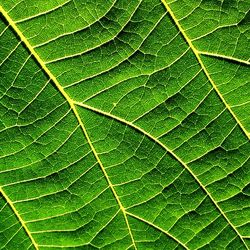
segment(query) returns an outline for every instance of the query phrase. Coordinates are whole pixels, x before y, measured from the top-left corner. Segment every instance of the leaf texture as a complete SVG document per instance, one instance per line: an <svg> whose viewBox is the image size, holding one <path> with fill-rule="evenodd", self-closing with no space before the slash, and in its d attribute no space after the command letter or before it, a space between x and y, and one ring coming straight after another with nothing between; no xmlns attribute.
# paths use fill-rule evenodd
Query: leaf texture
<svg viewBox="0 0 250 250"><path fill-rule="evenodd" d="M250 142L250 85L249 14L250 2L246 0L172 0L100 0L96 1L66 0L20 0L0 0L1 6L0 43L0 92L1 96L0 153L0 249L36 249L139 249L250 249Z"/></svg>

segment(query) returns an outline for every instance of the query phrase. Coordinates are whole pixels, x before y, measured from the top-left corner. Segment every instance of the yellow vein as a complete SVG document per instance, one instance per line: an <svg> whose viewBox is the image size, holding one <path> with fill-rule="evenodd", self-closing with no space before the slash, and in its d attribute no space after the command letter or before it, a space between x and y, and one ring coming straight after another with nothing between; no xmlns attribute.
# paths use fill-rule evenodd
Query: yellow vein
<svg viewBox="0 0 250 250"><path fill-rule="evenodd" d="M54 83L58 89L64 97L68 102L78 122L81 127L93 153L96 159L99 164L101 169L118 204L124 216L125 220L131 239L133 245L134 245L135 249L137 249L127 217L125 212L125 208L123 206L114 188L104 167L91 141L88 134L86 129L78 113L73 100L70 97L65 91L56 78L50 71L45 64L38 54L36 52L29 42L16 25L15 23L4 9L0 6L0 11L9 23L10 25L15 31L25 45L49 77Z"/></svg>
<svg viewBox="0 0 250 250"><path fill-rule="evenodd" d="M229 60L243 64L250 65L250 62L248 61L233 57L219 54L215 53L213 53L205 51L196 51L199 53L197 54L210 56L212 57L216 57Z"/></svg>
<svg viewBox="0 0 250 250"><path fill-rule="evenodd" d="M93 153L104 175L113 194L124 216L124 217L129 233L133 246L137 249L132 233L128 220L125 210L119 198L118 194L117 194L113 185L109 178L109 177L100 159L97 152L96 152L95 148L92 143L88 134L86 128L83 123L78 112L77 111L74 101L65 93L65 97L68 101L80 125ZM61 87L60 84L57 88ZM55 85L59 84L60 83L58 83Z"/></svg>
<svg viewBox="0 0 250 250"><path fill-rule="evenodd" d="M71 35L80 31L84 31L83 30L88 28L92 25L97 22L108 13L113 6L115 5L116 1L114 1L110 7L109 9L107 9L106 13L105 13L97 19L96 19L94 23L91 23L87 25L83 28L82 27L73 31L67 32L62 33L55 37L45 41L39 44L34 45L33 48L35 48L35 49L39 47L41 47L49 43L58 39L59 38L66 36Z"/></svg>
<svg viewBox="0 0 250 250"><path fill-rule="evenodd" d="M161 0L164 5L166 8L172 19L181 33L184 38L195 55L199 63L205 74L220 98L233 117L239 125L248 138L249 140L250 138L250 132L247 131L241 123L228 104L220 92L215 83L211 77L204 64L200 56L199 52L194 46L192 42L189 38L177 19L174 14L170 7L165 0Z"/></svg>
<svg viewBox="0 0 250 250"><path fill-rule="evenodd" d="M9 26L8 24L0 34L0 37L4 34L7 29L8 31Z"/></svg>
<svg viewBox="0 0 250 250"><path fill-rule="evenodd" d="M186 164L176 155L170 150L162 143L151 135L142 129L131 123L127 121L86 105L81 103L74 102L65 91L59 83L55 77L50 71L40 57L36 52L8 14L0 5L0 11L20 38L43 69L54 83L58 89L68 102L78 121L82 129L85 134L87 140L100 166L115 197L120 208L123 213L129 232L133 244L136 250L137 249L135 243L129 223L127 217L125 209L121 203L119 198L107 174L105 169L102 164L96 151L90 140L86 130L76 109L75 104L91 109L96 112L104 114L120 121L135 128L143 133L163 147L163 148L174 156L192 175L199 184L204 190L227 221L239 236L248 250L248 248L243 239L234 226L229 220L221 209L217 204L210 194L205 188L199 180L192 172ZM177 26L179 27L181 32L185 38L187 38L190 43L190 46L194 52L203 69L206 74L207 71L207 76L215 88L217 89L216 85L213 82L200 58L199 54L190 41L174 16L171 10L167 4L164 0L162 0L167 9L169 9L177 22ZM222 99L229 110L231 110L219 92L217 93ZM237 119L232 111L231 112L235 119ZM244 127L241 126L245 131Z"/></svg>
<svg viewBox="0 0 250 250"><path fill-rule="evenodd" d="M40 249L38 247L38 246L29 230L26 225L24 221L15 207L13 203L9 198L2 188L1 186L0 188L0 192L3 196L6 201L9 205L16 216L20 222L23 228L30 239L36 250Z"/></svg>
<svg viewBox="0 0 250 250"><path fill-rule="evenodd" d="M33 19L37 17L39 17L46 14L50 13L60 8L61 8L68 3L72 1L73 0L67 0L67 1L61 4L50 9L46 10L43 12L41 12L31 16L29 16L25 18L17 20L14 20L15 23L20 23Z"/></svg>
<svg viewBox="0 0 250 250"><path fill-rule="evenodd" d="M1 67L5 62L5 61L9 59L13 53L14 53L21 43L22 42L18 42L17 44L5 58L1 61L0 66Z"/></svg>
<svg viewBox="0 0 250 250"><path fill-rule="evenodd" d="M179 244L186 249L188 249L186 245L185 244L181 242L171 234L167 231L166 231L160 227L140 217L134 214L127 211L126 210L127 215L128 215L137 219L138 220L139 220L153 227L162 232L168 236L173 239Z"/></svg>
<svg viewBox="0 0 250 250"><path fill-rule="evenodd" d="M185 169L189 172L204 191L213 203L218 210L226 220L228 223L237 234L239 236L243 243L246 247L248 250L248 248L245 242L240 234L236 228L227 217L223 210L220 207L211 195L207 190L206 188L192 171L186 163L178 156L164 144L158 139L153 136L152 135L136 125L122 118L118 117L114 115L98 109L83 103L74 101L74 103L85 108L93 111L100 114L118 121L126 125L131 127L145 135L149 138L154 141L173 156L178 162L182 164Z"/></svg>
<svg viewBox="0 0 250 250"><path fill-rule="evenodd" d="M83 51L73 54L69 54L62 57L58 57L56 58L45 62L45 64L49 64L64 60L69 58L73 58L90 52L97 48L106 44L114 40L114 38L118 36L118 35L123 29L130 20L132 16L133 16L137 9L140 5L142 1L143 0L140 0L135 9L131 14L129 19L126 22L123 27L120 27L120 28L115 35L110 38L107 39L101 43L99 43L93 47L87 48ZM67 33L63 33L62 35L57 36L57 37L45 42L43 45L47 44L52 41L50 40L55 40L61 37L63 37L70 34L75 34L75 33L83 30L82 27L81 29L71 32ZM105 16L111 8L115 5L116 1L110 6L110 9L103 15ZM95 24L93 23L84 28L84 30L89 27L89 26ZM40 47L40 45L37 45L33 47L36 48ZM99 20L101 19L97 19L95 23ZM74 84L73 82L72 84Z"/></svg>
<svg viewBox="0 0 250 250"><path fill-rule="evenodd" d="M21 231L22 227L21 225L18 230L9 238L7 242L5 242L5 244L1 246L1 249L5 249L9 247L5 247L13 240L13 237L14 239L16 235ZM16 222L14 225L11 226L13 226L17 224Z"/></svg>

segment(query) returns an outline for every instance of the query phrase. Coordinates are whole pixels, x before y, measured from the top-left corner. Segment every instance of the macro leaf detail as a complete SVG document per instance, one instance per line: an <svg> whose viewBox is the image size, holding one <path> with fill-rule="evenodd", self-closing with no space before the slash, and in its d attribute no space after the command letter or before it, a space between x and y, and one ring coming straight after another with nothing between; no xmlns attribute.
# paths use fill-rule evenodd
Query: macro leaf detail
<svg viewBox="0 0 250 250"><path fill-rule="evenodd" d="M52 249L158 249L250 249L250 243L250 99L249 0L220 0L216 1L176 0L110 0L86 1L76 0L38 1L26 0L18 1L0 0L1 19L0 34L1 116L0 131L0 249L14 249Z"/></svg>

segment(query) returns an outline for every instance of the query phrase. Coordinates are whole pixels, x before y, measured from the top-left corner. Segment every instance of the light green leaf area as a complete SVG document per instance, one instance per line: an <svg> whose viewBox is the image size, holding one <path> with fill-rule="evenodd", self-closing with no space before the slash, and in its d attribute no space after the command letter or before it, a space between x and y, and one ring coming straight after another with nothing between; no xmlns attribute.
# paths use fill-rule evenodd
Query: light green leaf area
<svg viewBox="0 0 250 250"><path fill-rule="evenodd" d="M89 1L79 0L0 0L1 7L0 42L0 243L0 249L13 250L35 249L46 250L50 249L123 250L224 249L238 250L250 248L250 73L250 46L249 0L93 0Z"/></svg>

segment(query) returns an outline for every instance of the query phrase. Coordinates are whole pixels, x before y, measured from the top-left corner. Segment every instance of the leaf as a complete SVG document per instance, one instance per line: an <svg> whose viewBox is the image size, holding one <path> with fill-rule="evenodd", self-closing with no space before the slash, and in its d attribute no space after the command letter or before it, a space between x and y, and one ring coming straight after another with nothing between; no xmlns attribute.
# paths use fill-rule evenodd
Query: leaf
<svg viewBox="0 0 250 250"><path fill-rule="evenodd" d="M208 1L122 0L81 1L77 0L38 1L26 0L19 1L1 0L1 70L1 108L0 217L0 249L164 249L248 249L250 245L250 190L250 133L249 14L250 2L241 0Z"/></svg>

